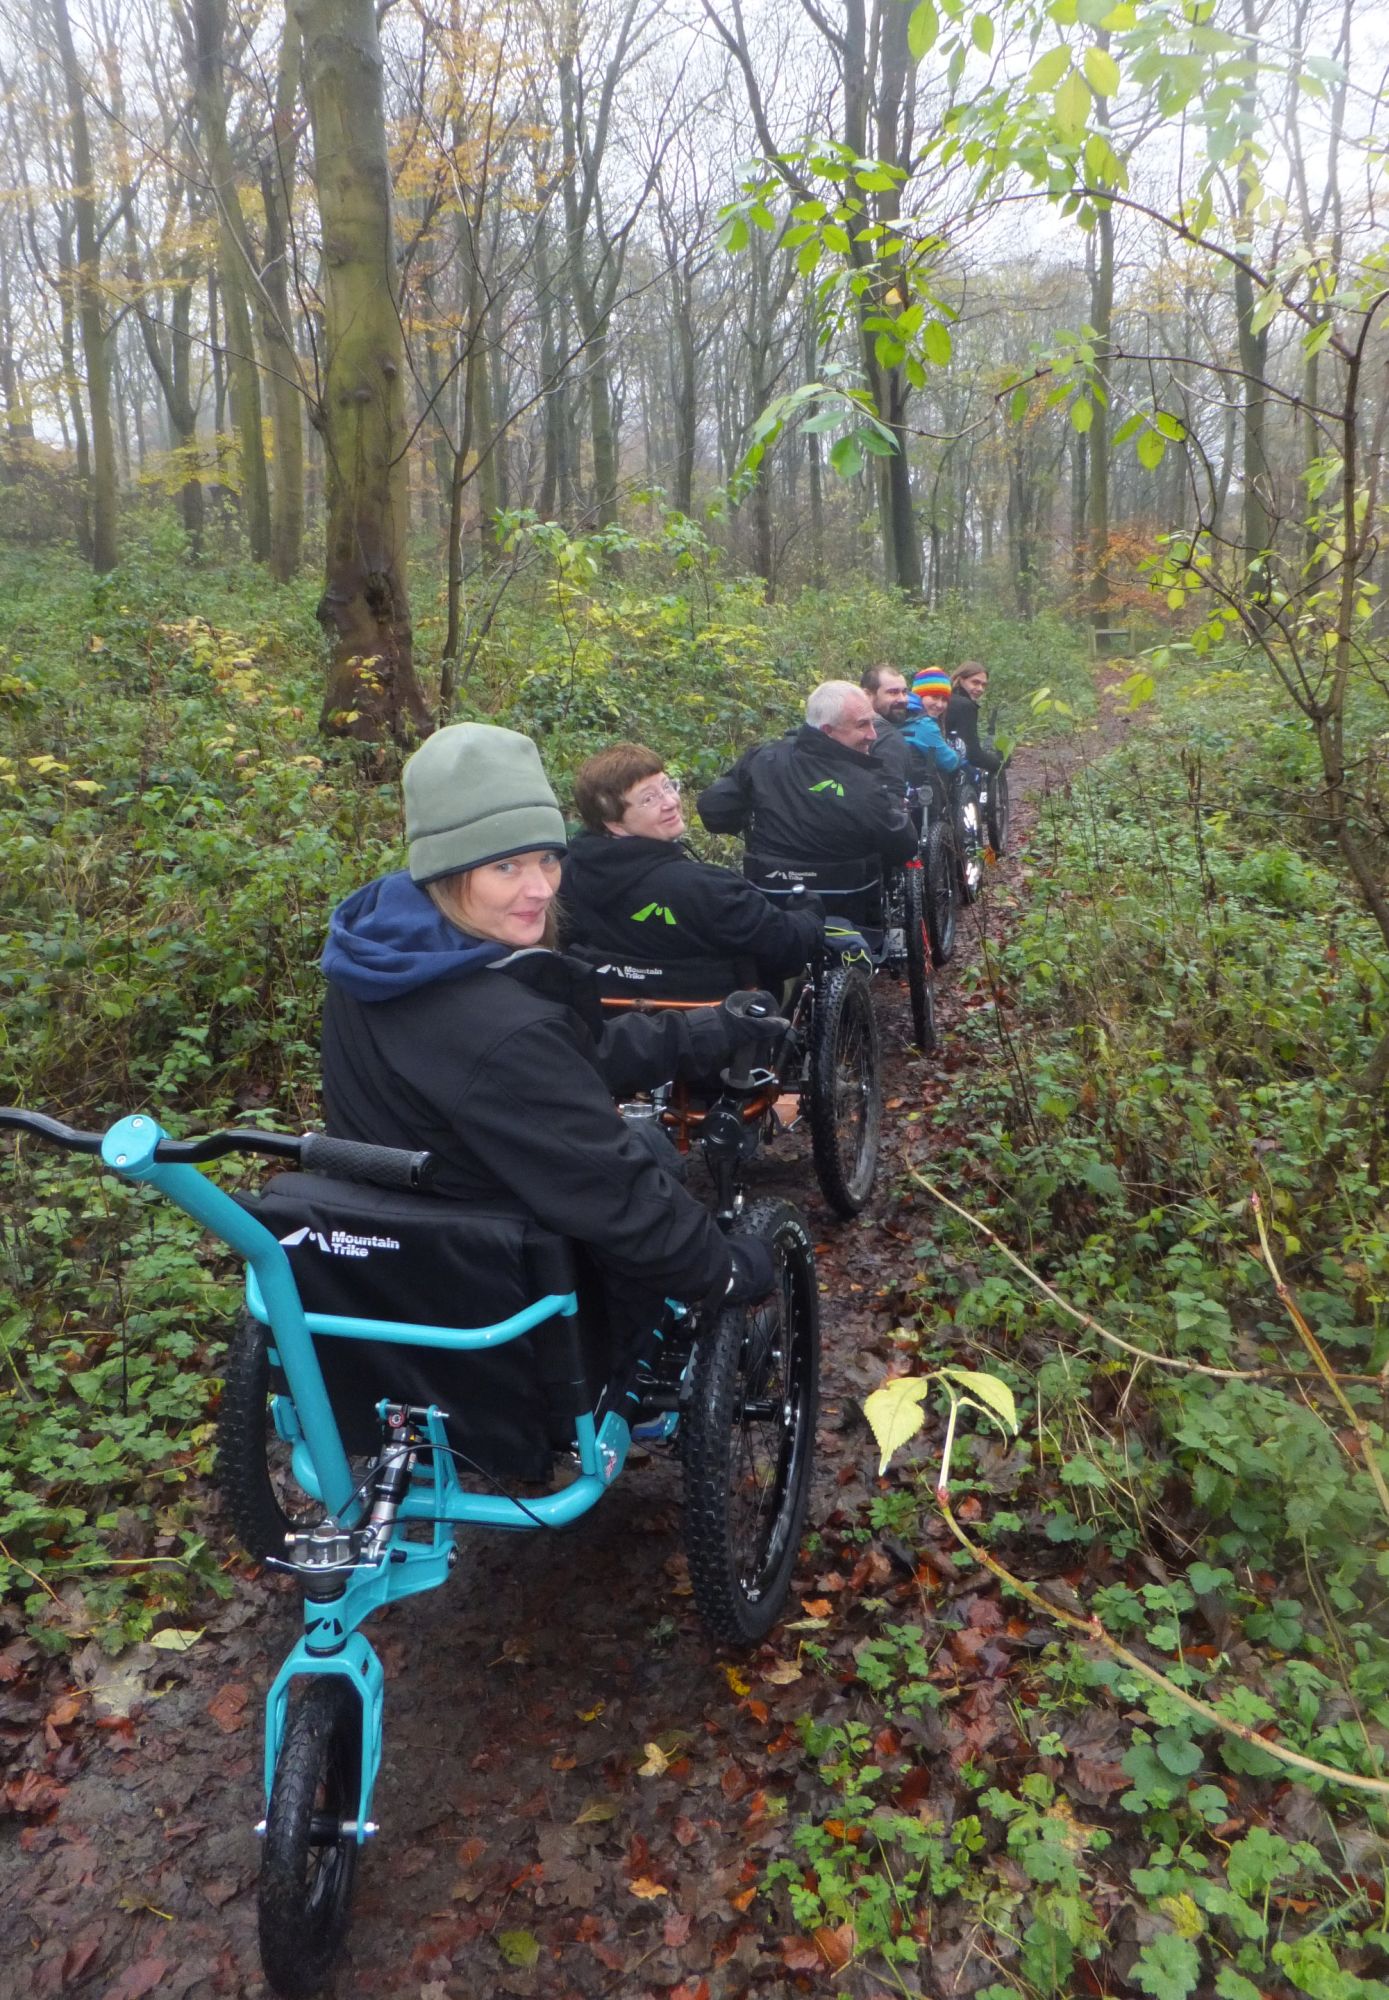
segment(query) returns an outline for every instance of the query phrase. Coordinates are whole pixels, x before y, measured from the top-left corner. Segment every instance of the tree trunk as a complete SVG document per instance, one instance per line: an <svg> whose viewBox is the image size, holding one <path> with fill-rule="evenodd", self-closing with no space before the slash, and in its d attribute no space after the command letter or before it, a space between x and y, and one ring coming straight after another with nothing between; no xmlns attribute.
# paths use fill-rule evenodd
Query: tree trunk
<svg viewBox="0 0 1389 2000"><path fill-rule="evenodd" d="M233 157L227 134L225 81L223 71L226 0L191 0L184 49L195 97L204 156L217 210L220 280L233 419L239 444L242 509L252 559L269 562L272 542L268 475L263 438L261 396L247 286L251 270Z"/></svg>
<svg viewBox="0 0 1389 2000"><path fill-rule="evenodd" d="M275 580L285 583L297 574L301 563L304 517L303 387L298 359L293 346L289 277L291 256L290 209L298 152L297 100L301 57L301 41L292 21L286 20L282 37L273 126L274 147L261 163L261 183L265 217L265 266L261 279L267 304L260 321L262 350L270 376L274 470L272 497L270 568Z"/></svg>
<svg viewBox="0 0 1389 2000"><path fill-rule="evenodd" d="M76 244L76 311L83 353L90 420L90 541L92 566L99 574L113 570L118 559L117 489L115 444L110 395L110 358L100 310L100 254L93 166L81 71L77 61L66 0L50 0L60 54L69 119Z"/></svg>
<svg viewBox="0 0 1389 2000"><path fill-rule="evenodd" d="M327 459L326 577L318 617L334 641L320 725L325 732L374 742L428 727L430 717L414 671L404 545L406 513L403 354L392 227L390 166L385 133L381 55L374 0L294 0L303 43L305 92L313 133L323 256L325 367L320 421Z"/></svg>
<svg viewBox="0 0 1389 2000"><path fill-rule="evenodd" d="M1089 467L1087 515L1088 598L1091 622L1097 629L1106 625L1110 616L1109 544L1110 538L1109 478L1110 474L1109 410L1115 266L1113 213L1106 207L1098 212L1093 239L1095 253L1091 261L1091 318L1096 356L1092 400L1093 417L1087 439Z"/></svg>

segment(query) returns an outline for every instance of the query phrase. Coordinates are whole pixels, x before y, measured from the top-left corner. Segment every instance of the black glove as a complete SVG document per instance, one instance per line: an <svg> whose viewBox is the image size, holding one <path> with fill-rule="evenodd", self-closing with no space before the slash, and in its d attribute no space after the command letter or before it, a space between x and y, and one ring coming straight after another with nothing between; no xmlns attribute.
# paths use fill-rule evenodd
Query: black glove
<svg viewBox="0 0 1389 2000"><path fill-rule="evenodd" d="M776 997L763 989L737 990L720 1003L719 1017L732 1046L752 1044L762 1046L774 1045L786 1031L787 1023L780 1011L780 1004Z"/></svg>
<svg viewBox="0 0 1389 2000"><path fill-rule="evenodd" d="M774 1289L777 1281L776 1264L769 1246L758 1236L737 1236L728 1241L734 1267L723 1300L724 1305L751 1305L764 1298Z"/></svg>
<svg viewBox="0 0 1389 2000"><path fill-rule="evenodd" d="M825 935L826 950L839 957L841 963L847 967L856 966L871 973L873 962L866 941L857 930L840 922L827 925Z"/></svg>

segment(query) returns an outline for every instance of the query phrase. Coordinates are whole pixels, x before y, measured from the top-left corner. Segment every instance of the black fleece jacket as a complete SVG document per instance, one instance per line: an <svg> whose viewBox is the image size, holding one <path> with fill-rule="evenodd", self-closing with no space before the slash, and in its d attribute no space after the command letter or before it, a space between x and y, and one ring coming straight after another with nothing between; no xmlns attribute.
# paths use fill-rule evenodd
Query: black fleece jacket
<svg viewBox="0 0 1389 2000"><path fill-rule="evenodd" d="M963 688L956 688L951 694L942 723L943 731L959 736L964 743L968 762L990 773L1000 770L1005 760L992 743L985 743L980 736L979 706Z"/></svg>
<svg viewBox="0 0 1389 2000"><path fill-rule="evenodd" d="M440 1163L437 1192L465 1199L517 1197L543 1225L588 1246L601 1266L633 1287L695 1303L723 1287L732 1267L726 1240L709 1215L625 1126L612 1099L671 1077L706 1075L728 1058L729 1040L715 1010L603 1020L590 969L547 950L505 954L451 930L407 877L371 885L335 912L324 964L329 978L323 1025L323 1090L328 1130L336 1137L434 1152Z"/></svg>
<svg viewBox="0 0 1389 2000"><path fill-rule="evenodd" d="M812 911L784 911L732 870L698 861L681 843L636 836L619 837L585 832L573 841L564 860L561 895L570 938L577 945L665 965L710 958L748 961L750 983L772 985L800 970L822 942L823 919Z"/></svg>
<svg viewBox="0 0 1389 2000"><path fill-rule="evenodd" d="M899 792L881 761L839 743L819 729L804 724L792 735L748 750L730 771L713 783L700 796L697 810L711 832L743 834L749 851L762 855L808 862L852 860L876 853L887 864L906 860L915 852L916 835Z"/></svg>

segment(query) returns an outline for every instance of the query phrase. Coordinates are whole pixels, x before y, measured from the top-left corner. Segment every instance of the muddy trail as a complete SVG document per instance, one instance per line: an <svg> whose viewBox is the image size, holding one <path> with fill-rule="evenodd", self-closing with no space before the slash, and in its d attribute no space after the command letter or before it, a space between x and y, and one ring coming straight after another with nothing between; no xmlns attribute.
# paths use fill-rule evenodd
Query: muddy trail
<svg viewBox="0 0 1389 2000"><path fill-rule="evenodd" d="M565 1534L471 1537L449 1587L377 1615L369 1635L386 1668L385 1756L374 1803L381 1830L360 1866L349 1944L330 1992L389 2000L467 2000L484 1994L720 2000L750 1991L882 1991L881 1981L840 1972L774 1916L756 1886L815 1787L794 1723L802 1713L852 1713L856 1690L801 1661L802 1630L782 1628L749 1660L712 1647L695 1618L679 1541L679 1465L653 1452L585 1519ZM245 1565L194 1649L180 1656L142 1645L113 1663L93 1645L75 1659L42 1665L24 1641L0 1650L0 1725L12 1812L0 1824L0 2000L64 1994L103 2000L194 2000L265 1993L255 1939L264 1690L298 1632L297 1597ZM1097 728L1015 758L1013 851L994 871L980 912L962 915L957 963L937 978L942 1054L925 1060L911 1050L905 991L880 991L887 1103L882 1163L873 1204L853 1225L835 1223L821 1204L798 1133L758 1168L753 1187L797 1200L816 1234L823 1294L823 1389L811 1523L819 1546L802 1560L789 1614L824 1638L867 1625L857 1600L911 1591L912 1552L845 1533L872 1492L873 1450L859 1401L882 1378L912 1268L911 1229L895 1187L904 1156L923 1141L912 1111L952 1090L951 1026L965 1003L957 972L1025 901L1038 797L1122 736L1125 720L1107 705ZM920 1991L965 1992L966 1944L944 1945Z"/></svg>

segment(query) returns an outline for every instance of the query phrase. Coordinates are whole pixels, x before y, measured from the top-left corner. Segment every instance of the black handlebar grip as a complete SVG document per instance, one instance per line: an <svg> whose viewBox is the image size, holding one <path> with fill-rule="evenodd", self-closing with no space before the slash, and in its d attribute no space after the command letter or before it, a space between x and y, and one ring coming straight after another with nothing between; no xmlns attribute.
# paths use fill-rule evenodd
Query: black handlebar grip
<svg viewBox="0 0 1389 2000"><path fill-rule="evenodd" d="M400 1191L426 1190L434 1177L435 1157L428 1151L410 1151L333 1138L322 1134L305 1134L301 1142L300 1160L304 1168L331 1177L351 1180Z"/></svg>

